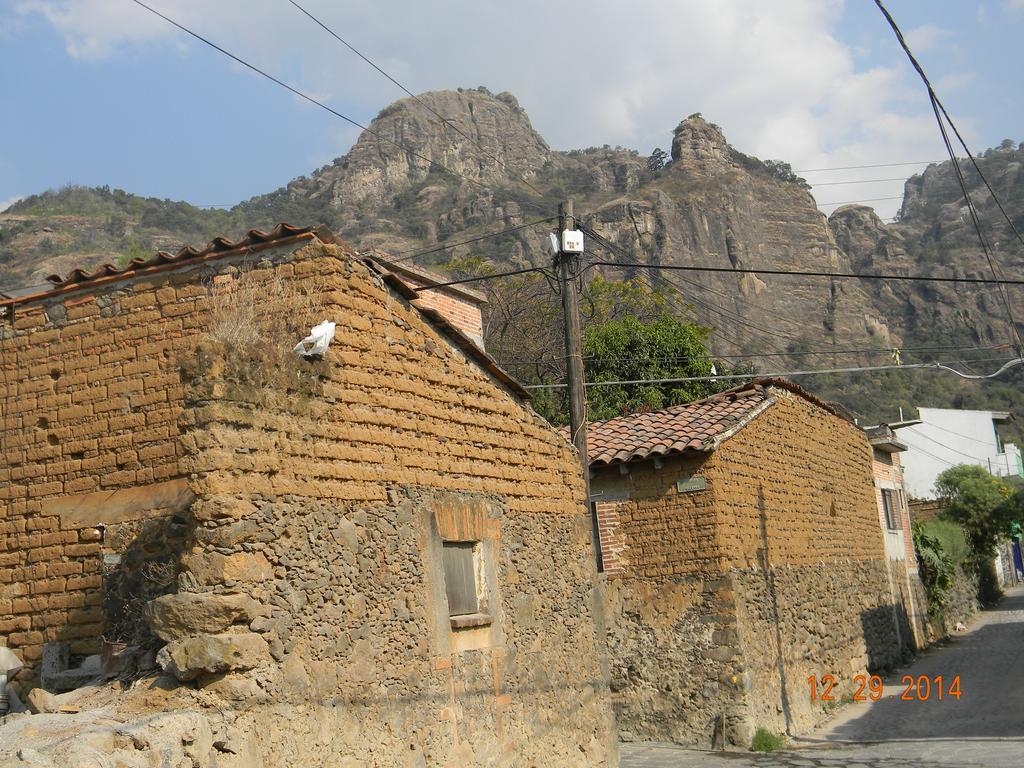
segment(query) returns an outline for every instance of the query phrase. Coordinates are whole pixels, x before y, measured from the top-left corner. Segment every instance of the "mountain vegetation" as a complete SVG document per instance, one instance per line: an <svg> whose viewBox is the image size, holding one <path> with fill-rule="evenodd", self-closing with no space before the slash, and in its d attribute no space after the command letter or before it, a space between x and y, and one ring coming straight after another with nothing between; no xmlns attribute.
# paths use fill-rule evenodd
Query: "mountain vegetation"
<svg viewBox="0 0 1024 768"><path fill-rule="evenodd" d="M572 196L581 221L610 245L588 242L588 257L619 264L589 270L585 306L592 377L670 378L707 368L776 371L861 367L942 360L970 372L989 372L1014 354L1003 298L995 288L950 284L808 279L727 271L754 268L973 276L991 274L965 211L951 163L939 163L908 179L898 221L887 225L865 206L844 206L825 219L805 184L783 160L759 160L731 146L718 127L695 112L676 127L669 146L646 153L610 146L555 152L536 131L513 95L479 88L429 93L388 105L345 156L279 189L224 210L201 209L187 203L147 198L111 188L66 187L25 198L0 215L0 289L41 283L47 276L129 259L286 222L327 225L362 250L379 249L450 274L480 274L549 263L543 244L558 202ZM1024 375L1020 372L980 384L931 370L823 374L798 380L807 387L846 406L865 424L893 420L919 406L990 408L1024 413ZM488 282L487 346L512 373L528 383L556 383L564 365L558 307L544 276L533 274ZM975 158L1019 231L1024 229L1024 147L1007 141ZM972 165L963 165L999 265L1007 276L1024 274L1024 250ZM678 391L620 392L627 407L649 407L702 392L679 387ZM721 273L653 271L637 265L722 266ZM538 405L555 419L558 394L538 395ZM682 367L657 365L656 357L682 359ZM628 368L610 365L611 357L630 358ZM1009 302L1019 304L1020 290L1010 289ZM1006 436L1021 437L1019 419Z"/></svg>

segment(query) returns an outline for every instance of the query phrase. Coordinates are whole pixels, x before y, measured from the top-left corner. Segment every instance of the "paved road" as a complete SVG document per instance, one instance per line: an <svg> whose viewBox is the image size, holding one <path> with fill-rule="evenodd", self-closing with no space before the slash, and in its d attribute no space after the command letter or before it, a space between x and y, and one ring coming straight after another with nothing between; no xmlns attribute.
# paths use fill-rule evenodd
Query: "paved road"
<svg viewBox="0 0 1024 768"><path fill-rule="evenodd" d="M788 750L764 755L746 752L710 753L657 744L623 744L621 768L812 768L1018 768L1024 765L1024 588L1016 588L995 610L984 612L964 635L922 655L909 667L887 680L883 698L879 702L849 705L818 730L805 737L792 740ZM959 674L962 698L939 701L933 696L927 701L902 702L900 679L904 674L933 678L940 674L947 680Z"/></svg>

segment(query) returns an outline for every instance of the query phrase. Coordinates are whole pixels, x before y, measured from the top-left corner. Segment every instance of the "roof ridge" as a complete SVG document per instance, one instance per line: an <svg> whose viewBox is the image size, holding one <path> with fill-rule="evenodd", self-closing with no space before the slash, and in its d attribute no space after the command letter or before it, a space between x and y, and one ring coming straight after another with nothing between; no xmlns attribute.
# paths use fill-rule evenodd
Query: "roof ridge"
<svg viewBox="0 0 1024 768"><path fill-rule="evenodd" d="M223 236L217 236L210 240L205 247L198 249L191 245L185 245L173 254L159 249L151 258L134 258L122 267L108 262L89 272L81 268L75 268L65 276L55 274L47 277L46 281L59 288L74 284L86 284L101 278L119 275L154 266L203 258L210 255L273 242L315 232L316 226L296 227L285 222L280 222L269 233L256 228L249 229L243 237L235 241Z"/></svg>

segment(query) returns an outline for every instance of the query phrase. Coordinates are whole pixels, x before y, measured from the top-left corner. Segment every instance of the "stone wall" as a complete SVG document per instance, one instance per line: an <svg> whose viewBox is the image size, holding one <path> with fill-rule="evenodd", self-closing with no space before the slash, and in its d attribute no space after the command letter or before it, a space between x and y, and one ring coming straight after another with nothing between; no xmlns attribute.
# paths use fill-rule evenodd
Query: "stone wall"
<svg viewBox="0 0 1024 768"><path fill-rule="evenodd" d="M874 492L871 448L861 429L792 393L773 388L775 403L723 445L707 465L708 482L719 490L726 558L735 572L740 653L751 674L748 711L754 725L793 732L806 729L820 718L824 709L819 701L811 704L807 676L832 674L845 692L855 675L890 668L902 658L897 632L899 618L891 588Z"/></svg>
<svg viewBox="0 0 1024 768"><path fill-rule="evenodd" d="M357 759L380 764L439 765L530 764L613 766L616 756L589 520L574 452L550 427L448 341L366 267L332 246L294 247L113 283L78 301L80 307L115 307L111 316L87 313L72 326L56 326L29 306L4 340L5 403L60 380L48 372L54 358L63 371L78 371L82 338L110 343L88 360L90 409L59 413L53 422L57 443L35 434L39 399L5 424L21 449L6 466L20 468L4 521L21 518L26 537L52 512L52 527L93 537L87 552L36 551L29 537L10 542L14 557L36 557L48 574L81 557L92 581L80 586L95 606L91 625L62 614L53 635L15 639L29 661L40 644L75 630L95 639L102 630L103 579L138 595L154 588L112 572L128 559L163 559L153 533L171 525L180 569L171 591L145 608L149 624L165 646L158 659L185 687L197 687L207 705L225 709L264 759L280 750L260 740L263 730L290 744L298 733L317 733L317 742L293 753L313 765L338 765ZM458 627L448 616L441 555L444 541L477 541L485 615ZM338 323L335 340L324 361L302 361L289 350L311 324L310 308ZM278 306L274 289L281 281L317 298L297 308ZM36 453L68 451L65 440L84 456L47 465ZM47 366L19 367L37 340L47 354ZM27 580L20 560L3 571L5 586ZM289 733L271 726L274 707L289 709ZM155 405L146 396L150 377L162 384L163 399ZM47 486L41 491L30 470L41 461ZM263 285L254 302L245 284ZM77 399L75 388L48 397ZM221 764L206 754L196 764ZM242 333L255 322L256 337Z"/></svg>
<svg viewBox="0 0 1024 768"><path fill-rule="evenodd" d="M966 624L981 608L978 598L979 586L979 577L972 569L957 565L955 569L952 588L946 592L944 605L938 612L938 621L940 621L943 634L953 634L958 623L962 622Z"/></svg>
<svg viewBox="0 0 1024 768"><path fill-rule="evenodd" d="M725 741L746 746L756 727L796 731L812 726L824 714L821 703L811 704L807 676L832 674L846 689L854 675L890 667L903 657L896 628L904 620L894 602L874 496L870 447L861 430L793 393L773 387L774 402L709 455L631 463L625 475L616 467L599 471L592 481L594 496L602 498L603 526L620 537L615 555L621 571L610 575L608 620L614 694L621 736L634 740L665 739L706 748ZM677 481L696 479L700 482L678 490Z"/></svg>
<svg viewBox="0 0 1024 768"><path fill-rule="evenodd" d="M505 760L562 765L607 765L615 761L602 640L595 632L595 568L588 520L572 451L550 427L448 347L438 342L425 323L354 263L316 263L318 275L346 290L329 290L328 315L338 323L335 345L309 384L283 388L256 387L230 358L238 352L202 353L189 374L195 400L187 412L186 444L196 526L193 545L183 562L182 594L217 605L245 595L255 601L248 626L182 627L163 654L169 669L233 696L243 708L266 699L344 709L340 730L353 734L348 748L369 762L388 763L411 750L428 764L488 765ZM458 628L449 620L440 559L442 541L481 541L488 614L483 623ZM258 669L227 686L192 648L212 637L224 649L240 644L257 652L243 663Z"/></svg>

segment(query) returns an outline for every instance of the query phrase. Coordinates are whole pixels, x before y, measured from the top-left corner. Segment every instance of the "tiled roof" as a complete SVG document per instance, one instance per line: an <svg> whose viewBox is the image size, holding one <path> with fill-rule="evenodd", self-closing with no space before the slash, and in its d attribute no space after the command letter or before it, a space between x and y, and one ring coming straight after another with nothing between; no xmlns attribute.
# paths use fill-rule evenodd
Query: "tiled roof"
<svg viewBox="0 0 1024 768"><path fill-rule="evenodd" d="M648 413L639 413L591 424L588 431L588 448L591 466L610 465L688 451L707 452L714 449L718 440L740 427L764 405L770 401L770 387L784 388L835 414L833 408L790 382L778 379L761 379L702 400Z"/></svg>
<svg viewBox="0 0 1024 768"><path fill-rule="evenodd" d="M315 227L295 227L286 223L280 223L269 233L256 229L249 230L244 237L236 241L223 237L216 237L203 248L197 249L191 246L185 246L173 254L162 251L147 259L133 259L121 268L109 263L101 266L92 272L87 272L79 268L74 270L66 276L54 275L47 277L47 281L58 287L91 282L101 278L120 275L153 267L204 259L222 254L275 244L280 241L314 233Z"/></svg>

